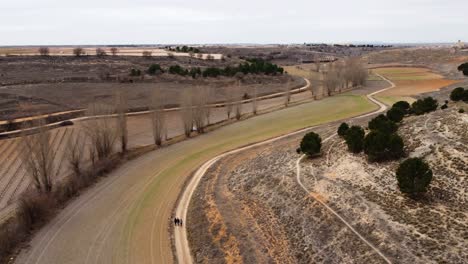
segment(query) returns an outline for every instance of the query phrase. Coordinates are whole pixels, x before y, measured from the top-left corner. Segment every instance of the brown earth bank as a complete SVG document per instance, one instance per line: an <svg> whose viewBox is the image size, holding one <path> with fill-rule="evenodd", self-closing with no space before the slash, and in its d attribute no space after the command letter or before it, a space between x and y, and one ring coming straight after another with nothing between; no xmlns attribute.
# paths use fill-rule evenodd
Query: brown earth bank
<svg viewBox="0 0 468 264"><path fill-rule="evenodd" d="M382 164L368 163L364 155L353 155L348 152L342 139L335 137L323 145L321 157L301 162L301 180L314 197L318 197L339 214L387 257L396 263L466 263L468 259L467 250L468 208L466 191L468 187L466 180L468 168L468 117L456 111L459 106L451 105L450 109L437 111L423 116L407 117L399 128L399 133L404 139L408 156L424 157L433 169L434 177L429 191L421 200L413 200L401 194L396 184L395 171L399 162L390 162ZM378 263L385 261L333 215L313 199L299 186L296 176L296 162L300 156L295 151L301 139L299 135L272 144L227 157L212 167L202 180L192 199L187 220L188 236L195 263ZM338 122L313 129L324 139L335 132ZM354 120L353 124L365 125L368 120Z"/></svg>

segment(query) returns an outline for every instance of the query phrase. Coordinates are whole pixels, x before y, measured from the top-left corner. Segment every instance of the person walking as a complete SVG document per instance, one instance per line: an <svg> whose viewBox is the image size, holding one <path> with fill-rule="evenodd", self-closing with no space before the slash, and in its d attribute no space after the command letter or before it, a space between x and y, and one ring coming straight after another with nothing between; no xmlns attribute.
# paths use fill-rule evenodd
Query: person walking
<svg viewBox="0 0 468 264"><path fill-rule="evenodd" d="M176 227L179 223L179 220L176 216L174 219L174 224Z"/></svg>
<svg viewBox="0 0 468 264"><path fill-rule="evenodd" d="M179 219L180 223L180 227L181 225L182 227L183 223L182 219Z"/></svg>

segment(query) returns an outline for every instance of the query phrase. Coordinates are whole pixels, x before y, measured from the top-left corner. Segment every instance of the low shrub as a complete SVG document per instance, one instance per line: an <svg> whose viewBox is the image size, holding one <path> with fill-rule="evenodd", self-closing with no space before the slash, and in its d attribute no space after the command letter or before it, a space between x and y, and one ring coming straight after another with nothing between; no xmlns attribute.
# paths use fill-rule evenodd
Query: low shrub
<svg viewBox="0 0 468 264"><path fill-rule="evenodd" d="M426 192L429 185L432 180L433 173L428 164L419 158L410 158L401 163L398 168L396 172L396 176L398 183L399 188L401 192L413 195Z"/></svg>
<svg viewBox="0 0 468 264"><path fill-rule="evenodd" d="M465 110L461 108L458 110L458 113L465 113Z"/></svg>
<svg viewBox="0 0 468 264"><path fill-rule="evenodd" d="M448 106L449 105L445 104L441 106L442 111L443 110L448 108Z"/></svg>
<svg viewBox="0 0 468 264"><path fill-rule="evenodd" d="M346 134L349 128L349 125L346 123L342 123L339 127L337 131L337 133L340 137L344 137Z"/></svg>
<svg viewBox="0 0 468 264"><path fill-rule="evenodd" d="M150 65L147 71L148 74L153 75L164 73L164 71L160 65L158 64L153 64L151 65Z"/></svg>
<svg viewBox="0 0 468 264"><path fill-rule="evenodd" d="M392 107L393 108L398 108L402 109L406 114L410 108L410 104L408 102L404 101L399 101L395 103L394 103Z"/></svg>
<svg viewBox="0 0 468 264"><path fill-rule="evenodd" d="M33 192L22 197L19 202L18 219L23 227L27 230L34 228L45 222L53 213L55 209L57 204L55 199L51 195L42 193Z"/></svg>
<svg viewBox="0 0 468 264"><path fill-rule="evenodd" d="M372 119L368 124L369 129L373 131L380 131L384 133L393 133L397 131L398 127L396 123L392 121L386 116L382 114Z"/></svg>
<svg viewBox="0 0 468 264"><path fill-rule="evenodd" d="M135 76L133 77L137 76L141 76L141 70L133 68L130 70L130 76Z"/></svg>
<svg viewBox="0 0 468 264"><path fill-rule="evenodd" d="M464 91L465 91L463 87L459 87L452 90L452 91L450 95L450 99L453 101L458 101L462 100L464 95Z"/></svg>
<svg viewBox="0 0 468 264"><path fill-rule="evenodd" d="M363 149L365 131L359 126L352 126L352 127L348 129L346 134L345 136L345 140L348 147L348 150L354 153L360 153Z"/></svg>
<svg viewBox="0 0 468 264"><path fill-rule="evenodd" d="M423 99L418 99L417 101L412 104L411 109L412 113L416 114L417 115L421 115L426 113L431 112L436 110L438 106L437 100L431 97L427 97Z"/></svg>
<svg viewBox="0 0 468 264"><path fill-rule="evenodd" d="M310 157L319 154L321 150L321 137L317 134L313 132L310 132L305 135L302 140L300 144L300 151L304 153Z"/></svg>
<svg viewBox="0 0 468 264"><path fill-rule="evenodd" d="M405 114L405 110L402 109L397 107L392 107L386 114L387 118L392 121L395 122L400 122L403 118Z"/></svg>
<svg viewBox="0 0 468 264"><path fill-rule="evenodd" d="M368 160L378 162L398 159L404 155L404 144L403 140L400 136L395 133L391 134L380 131L371 131L364 139L364 151L368 156Z"/></svg>

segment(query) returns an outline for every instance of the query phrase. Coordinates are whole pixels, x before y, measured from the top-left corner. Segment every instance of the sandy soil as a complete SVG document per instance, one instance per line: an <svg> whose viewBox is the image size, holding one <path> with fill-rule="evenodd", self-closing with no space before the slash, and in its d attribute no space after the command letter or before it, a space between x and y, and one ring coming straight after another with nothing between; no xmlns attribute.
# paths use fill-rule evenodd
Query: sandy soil
<svg viewBox="0 0 468 264"><path fill-rule="evenodd" d="M398 191L394 174L398 162L382 164L368 164L364 156L348 154L341 139L336 138L323 146L323 157L303 162L303 182L308 188L351 223L362 234L396 263L465 263L468 259L466 252L467 206L466 184L468 157L468 121L465 114L458 114L454 109L438 112L425 116L407 118L399 131L405 139L409 156L424 156L434 170L434 180L425 200L415 201L407 198ZM382 260L364 245L339 222L306 196L295 180L295 161L298 157L295 150L301 137L297 136L276 144L259 148L226 158L206 175L195 195L189 211L189 236L193 254L197 263L215 262L220 263L233 263L231 257L236 256L239 262L313 263L375 263ZM314 130L324 138L335 131L337 124Z"/></svg>

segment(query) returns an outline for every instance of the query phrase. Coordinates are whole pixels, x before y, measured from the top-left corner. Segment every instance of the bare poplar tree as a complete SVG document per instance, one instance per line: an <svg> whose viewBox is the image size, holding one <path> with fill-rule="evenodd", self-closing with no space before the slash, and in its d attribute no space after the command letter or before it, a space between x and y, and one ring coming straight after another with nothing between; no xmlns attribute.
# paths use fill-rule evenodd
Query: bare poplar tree
<svg viewBox="0 0 468 264"><path fill-rule="evenodd" d="M107 55L106 51L102 48L97 48L96 51L96 56L98 57L102 57Z"/></svg>
<svg viewBox="0 0 468 264"><path fill-rule="evenodd" d="M289 104L291 99L291 88L290 81L288 78L288 80L285 87L284 98L284 103L285 107L288 107Z"/></svg>
<svg viewBox="0 0 468 264"><path fill-rule="evenodd" d="M84 139L82 133L79 129L76 129L76 136L72 135L68 137L66 150L67 151L66 156L67 161L70 168L76 176L82 175L81 174L82 170L81 169L84 157L83 155L84 153Z"/></svg>
<svg viewBox="0 0 468 264"><path fill-rule="evenodd" d="M49 56L50 52L49 48L47 47L40 47L38 50L40 55L43 56Z"/></svg>
<svg viewBox="0 0 468 264"><path fill-rule="evenodd" d="M321 58L318 56L317 55L314 59L315 66L316 70L316 72L320 72L321 68Z"/></svg>
<svg viewBox="0 0 468 264"><path fill-rule="evenodd" d="M254 86L253 96L252 101L253 114L256 115L257 115L258 107L258 101L257 103L258 97L257 86Z"/></svg>
<svg viewBox="0 0 468 264"><path fill-rule="evenodd" d="M162 91L160 87L156 87L153 91L151 102L151 111L152 109L151 115L153 135L155 144L159 146L162 145L162 141L165 128L165 116L164 105L165 99Z"/></svg>
<svg viewBox="0 0 468 264"><path fill-rule="evenodd" d="M51 143L51 133L45 126L45 122L43 120L34 122L34 127L38 127L36 133L29 135L25 135L21 137L22 151L20 154L22 161L25 165L27 171L32 178L33 184L38 191L44 193L50 193L52 190L53 184L52 180L56 173L56 169L54 163L55 151Z"/></svg>
<svg viewBox="0 0 468 264"><path fill-rule="evenodd" d="M211 109L210 104L214 97L215 93L215 92L212 87L208 86L207 88L206 86L206 102L205 109L206 107L205 114L207 125L211 124L210 123Z"/></svg>
<svg viewBox="0 0 468 264"><path fill-rule="evenodd" d="M235 116L237 120L240 120L242 113L242 108L243 102L242 104L243 96L243 90L242 85L240 80L239 79L237 87L235 89L234 106Z"/></svg>
<svg viewBox="0 0 468 264"><path fill-rule="evenodd" d="M225 90L226 99L225 102L225 107L228 120L229 119L230 119L232 111L234 106L233 106L235 99L235 87L227 87Z"/></svg>
<svg viewBox="0 0 468 264"><path fill-rule="evenodd" d="M85 53L83 48L79 47L77 47L73 49L73 53L76 57L80 57L81 56L85 54L83 53Z"/></svg>
<svg viewBox="0 0 468 264"><path fill-rule="evenodd" d="M90 104L86 112L86 116L96 116L96 117L86 121L83 125L84 130L88 137L91 144L90 155L94 156L96 160L100 160L108 157L112 153L117 136L118 135L115 130L115 119L110 115L114 115L114 108L109 105L93 102L95 103Z"/></svg>
<svg viewBox="0 0 468 264"><path fill-rule="evenodd" d="M112 55L115 56L117 55L118 51L119 50L115 47L112 47L110 50Z"/></svg>
<svg viewBox="0 0 468 264"><path fill-rule="evenodd" d="M334 67L332 66L331 66L325 75L324 79L324 83L327 93L328 96L331 96L332 93L335 92L336 88L339 84L339 78L338 73Z"/></svg>
<svg viewBox="0 0 468 264"><path fill-rule="evenodd" d="M117 120L117 130L121 145L121 150L123 154L127 151L128 139L127 117L126 113L128 110L128 97L126 92L122 90L118 90L116 94L116 108L118 117Z"/></svg>
<svg viewBox="0 0 468 264"><path fill-rule="evenodd" d="M180 111L181 117L183 124L184 129L184 133L186 137L190 137L193 127L193 114L192 95L193 93L191 88L187 88L182 91L182 93L180 99Z"/></svg>
<svg viewBox="0 0 468 264"><path fill-rule="evenodd" d="M315 98L314 87L313 83L314 81L314 73L313 75L312 71L311 69L309 76L309 80L310 84L309 86L309 90L311 93L311 97Z"/></svg>
<svg viewBox="0 0 468 264"><path fill-rule="evenodd" d="M194 92L192 96L193 103L192 112L193 122L195 125L198 133L204 133L204 129L206 125L207 99L207 91L205 87L196 87Z"/></svg>

